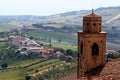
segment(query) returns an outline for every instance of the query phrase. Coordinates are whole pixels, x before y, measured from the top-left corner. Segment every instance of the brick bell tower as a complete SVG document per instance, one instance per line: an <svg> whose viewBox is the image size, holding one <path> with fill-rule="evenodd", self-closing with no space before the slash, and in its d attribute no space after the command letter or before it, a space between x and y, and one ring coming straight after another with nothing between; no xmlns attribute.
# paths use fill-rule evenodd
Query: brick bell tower
<svg viewBox="0 0 120 80"><path fill-rule="evenodd" d="M78 61L77 74L77 78L79 78L83 76L84 76L84 74L92 69L96 68L97 67L105 64L105 60L106 44L106 32L103 32L101 31L102 27L102 17L100 15L94 14L94 12L92 9L92 14L87 15L83 17L83 31L79 31L77 32L78 36Z"/></svg>

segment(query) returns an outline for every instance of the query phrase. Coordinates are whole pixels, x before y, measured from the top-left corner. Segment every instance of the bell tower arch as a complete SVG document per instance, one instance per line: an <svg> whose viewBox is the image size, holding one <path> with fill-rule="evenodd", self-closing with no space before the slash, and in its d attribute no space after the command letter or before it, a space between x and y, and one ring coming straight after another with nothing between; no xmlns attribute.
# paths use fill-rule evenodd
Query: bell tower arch
<svg viewBox="0 0 120 80"><path fill-rule="evenodd" d="M97 44L95 42L92 46L92 55L99 55L99 48Z"/></svg>
<svg viewBox="0 0 120 80"><path fill-rule="evenodd" d="M102 29L102 18L101 16L94 13L94 11L92 11L92 13L83 17L83 31L79 31L77 32L78 36L78 60L77 73L77 77L79 78L83 76L84 76L84 74L92 69L93 69L100 66L105 64L105 60L106 44L106 32L104 32L100 29Z"/></svg>

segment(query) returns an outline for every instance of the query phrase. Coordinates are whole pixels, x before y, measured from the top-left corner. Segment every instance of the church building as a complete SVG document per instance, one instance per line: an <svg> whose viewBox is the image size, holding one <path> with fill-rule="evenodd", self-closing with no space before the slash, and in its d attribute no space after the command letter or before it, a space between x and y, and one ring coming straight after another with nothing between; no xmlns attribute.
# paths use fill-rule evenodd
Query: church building
<svg viewBox="0 0 120 80"><path fill-rule="evenodd" d="M77 32L78 36L78 61L77 72L77 76L78 80L79 78L84 76L86 72L88 72L93 69L97 67L101 66L105 64L105 60L106 44L106 32L103 32L102 29L102 18L101 16L94 13L94 11L92 11L92 13L83 17L83 31L79 31Z"/></svg>

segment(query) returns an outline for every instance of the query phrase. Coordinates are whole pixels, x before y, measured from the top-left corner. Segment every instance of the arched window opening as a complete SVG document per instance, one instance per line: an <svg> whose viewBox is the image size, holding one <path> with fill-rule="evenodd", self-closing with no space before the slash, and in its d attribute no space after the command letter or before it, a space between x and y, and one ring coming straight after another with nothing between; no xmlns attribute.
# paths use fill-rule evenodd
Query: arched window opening
<svg viewBox="0 0 120 80"><path fill-rule="evenodd" d="M81 54L83 54L83 44L82 42L80 48Z"/></svg>
<svg viewBox="0 0 120 80"><path fill-rule="evenodd" d="M101 32L101 27L99 27L99 32Z"/></svg>
<svg viewBox="0 0 120 80"><path fill-rule="evenodd" d="M99 26L101 26L101 23L99 23Z"/></svg>
<svg viewBox="0 0 120 80"><path fill-rule="evenodd" d="M89 26L89 23L85 24L88 26Z"/></svg>
<svg viewBox="0 0 120 80"><path fill-rule="evenodd" d="M92 46L92 55L99 55L99 48L97 44L95 42Z"/></svg>
<svg viewBox="0 0 120 80"><path fill-rule="evenodd" d="M96 26L96 23L93 23L93 26Z"/></svg>

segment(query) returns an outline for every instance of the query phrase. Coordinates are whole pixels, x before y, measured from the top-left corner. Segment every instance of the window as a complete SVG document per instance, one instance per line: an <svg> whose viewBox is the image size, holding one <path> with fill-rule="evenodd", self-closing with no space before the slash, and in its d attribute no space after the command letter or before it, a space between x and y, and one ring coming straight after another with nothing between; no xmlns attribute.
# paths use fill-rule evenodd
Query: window
<svg viewBox="0 0 120 80"><path fill-rule="evenodd" d="M81 48L80 46L81 55L83 52L83 43L81 43Z"/></svg>
<svg viewBox="0 0 120 80"><path fill-rule="evenodd" d="M89 23L85 24L88 26L89 26Z"/></svg>
<svg viewBox="0 0 120 80"><path fill-rule="evenodd" d="M92 55L99 55L99 48L97 44L95 42L92 46Z"/></svg>
<svg viewBox="0 0 120 80"><path fill-rule="evenodd" d="M98 24L101 26L101 23Z"/></svg>
<svg viewBox="0 0 120 80"><path fill-rule="evenodd" d="M99 32L101 32L101 27L99 27Z"/></svg>
<svg viewBox="0 0 120 80"><path fill-rule="evenodd" d="M93 23L93 26L96 26L96 23Z"/></svg>

